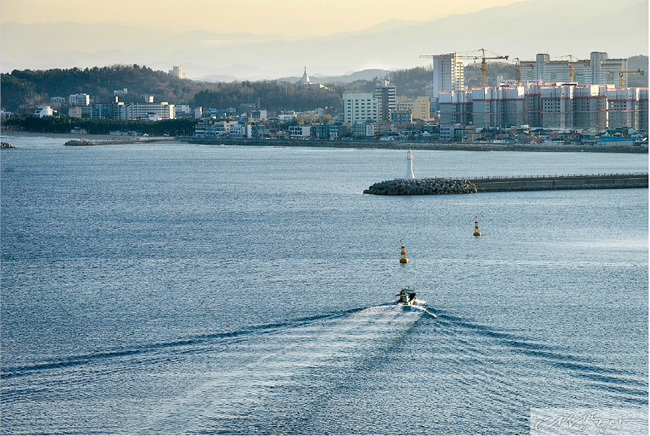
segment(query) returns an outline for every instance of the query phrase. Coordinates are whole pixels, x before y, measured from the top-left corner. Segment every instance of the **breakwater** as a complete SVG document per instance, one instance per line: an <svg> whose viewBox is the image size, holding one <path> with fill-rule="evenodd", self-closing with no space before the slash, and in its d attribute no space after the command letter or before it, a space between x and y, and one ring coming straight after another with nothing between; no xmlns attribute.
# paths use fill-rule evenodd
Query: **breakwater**
<svg viewBox="0 0 650 436"><path fill-rule="evenodd" d="M430 195L461 194L485 192L527 191L548 190L610 189L643 188L648 188L648 173L633 173L629 174L566 175L562 176L499 177L491 177L467 179L439 178L407 179L396 179L379 182L374 184L364 191L364 194L385 195Z"/></svg>
<svg viewBox="0 0 650 436"><path fill-rule="evenodd" d="M173 142L174 138L164 137L143 138L141 137L129 137L122 139L109 139L103 140L79 139L72 139L63 144L66 146L92 146L111 145L142 144L160 142Z"/></svg>

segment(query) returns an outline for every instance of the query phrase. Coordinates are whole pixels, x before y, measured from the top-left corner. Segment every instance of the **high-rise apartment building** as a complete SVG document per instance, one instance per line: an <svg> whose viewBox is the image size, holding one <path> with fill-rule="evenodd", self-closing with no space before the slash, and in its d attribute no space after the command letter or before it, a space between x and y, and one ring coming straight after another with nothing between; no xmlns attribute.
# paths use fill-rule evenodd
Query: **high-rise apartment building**
<svg viewBox="0 0 650 436"><path fill-rule="evenodd" d="M520 86L514 86L512 87L496 87L476 88L471 90L471 103L473 121L474 127L480 128L492 126L505 126L520 125L524 123L524 110L525 104L524 91L524 87Z"/></svg>
<svg viewBox="0 0 650 436"><path fill-rule="evenodd" d="M391 121L391 113L397 110L396 89L395 85L390 85L389 81L383 81L376 86L373 96L378 101L378 122L387 122Z"/></svg>
<svg viewBox="0 0 650 436"><path fill-rule="evenodd" d="M647 110L647 90L640 88L629 88L625 89L608 89L607 101L608 107L608 123L610 128L621 128L626 127L641 130L641 122L642 92L646 90L646 112Z"/></svg>
<svg viewBox="0 0 650 436"><path fill-rule="evenodd" d="M352 124L369 121L374 122L378 122L378 100L370 93L344 93L343 96L344 122Z"/></svg>
<svg viewBox="0 0 650 436"><path fill-rule="evenodd" d="M465 86L464 79L464 66L457 53L450 53L442 55L435 55L433 58L433 71L432 90L431 94L433 107L437 109L437 105L440 92L447 91L463 91Z"/></svg>
<svg viewBox="0 0 650 436"><path fill-rule="evenodd" d="M579 84L590 85L619 84L619 73L628 69L628 59L609 59L606 52L592 52L588 60L574 60L570 59L556 60L551 60L549 54L537 54L535 62L525 61L520 63L521 80L525 82L573 82ZM623 87L627 87L627 77L623 74Z"/></svg>
<svg viewBox="0 0 650 436"><path fill-rule="evenodd" d="M440 125L449 125L460 124L464 126L470 124L472 111L472 96L471 91L446 91L439 94Z"/></svg>
<svg viewBox="0 0 650 436"><path fill-rule="evenodd" d="M541 127L555 129L573 129L603 131L608 128L630 127L642 132L648 132L648 88L634 88L618 89L611 85L584 85L566 84L558 86L547 83L526 83L519 86L507 86L480 88L459 92L449 91L440 93L440 125L471 124L476 128L489 127L507 127L526 124L532 127Z"/></svg>
<svg viewBox="0 0 650 436"><path fill-rule="evenodd" d="M573 109L573 127L577 129L594 130L602 131L608 128L608 87L605 85L587 85L585 86L578 86L574 87L573 102L572 111Z"/></svg>

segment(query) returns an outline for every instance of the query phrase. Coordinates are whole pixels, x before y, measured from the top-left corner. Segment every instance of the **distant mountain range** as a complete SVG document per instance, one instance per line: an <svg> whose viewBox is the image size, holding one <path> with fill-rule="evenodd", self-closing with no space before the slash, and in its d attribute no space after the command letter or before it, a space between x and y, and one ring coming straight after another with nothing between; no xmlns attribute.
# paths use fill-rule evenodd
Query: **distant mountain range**
<svg viewBox="0 0 650 436"><path fill-rule="evenodd" d="M421 54L474 51L482 47L512 58L533 59L536 53L549 53L553 58L569 54L587 59L591 51L606 51L613 57L625 57L648 53L648 0L528 0L502 7L491 8L468 14L449 16L431 21L390 21L363 31L345 33L324 37L301 39L280 35L226 34L197 31L178 33L141 27L107 24L58 23L54 24L29 24L3 23L0 29L1 68L4 73L16 69L37 69L139 64L166 71L174 65L182 65L188 77L207 81L254 80L300 77L305 64L313 78L326 82L336 80L333 76L348 75L352 71L394 70L429 64L427 59L419 59Z"/></svg>

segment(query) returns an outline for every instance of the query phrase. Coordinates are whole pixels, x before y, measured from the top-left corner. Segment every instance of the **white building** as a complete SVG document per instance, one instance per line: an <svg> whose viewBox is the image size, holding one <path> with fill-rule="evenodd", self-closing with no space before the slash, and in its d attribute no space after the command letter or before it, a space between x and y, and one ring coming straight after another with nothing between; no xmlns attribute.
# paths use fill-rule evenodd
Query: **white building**
<svg viewBox="0 0 650 436"><path fill-rule="evenodd" d="M312 84L311 80L310 79L305 66L303 75L301 79L294 83L294 85L299 86L307 86Z"/></svg>
<svg viewBox="0 0 650 436"><path fill-rule="evenodd" d="M344 93L343 96L344 122L352 124L369 121L374 122L378 122L378 108L379 110L378 100L370 93Z"/></svg>
<svg viewBox="0 0 650 436"><path fill-rule="evenodd" d="M444 91L439 94L440 122L441 126L453 125L458 124L464 126L469 124L471 120L472 108L472 95L471 91Z"/></svg>
<svg viewBox="0 0 650 436"><path fill-rule="evenodd" d="M173 66L173 69L169 71L169 74L175 77L180 79L184 79L185 77L185 75L183 71L183 67L181 66Z"/></svg>
<svg viewBox="0 0 650 436"><path fill-rule="evenodd" d="M465 89L464 76L464 66L457 53L451 53L442 55L435 55L433 58L433 72L432 91L431 96L434 107L437 111L437 105L440 92L447 91L461 91Z"/></svg>
<svg viewBox="0 0 650 436"><path fill-rule="evenodd" d="M127 106L126 111L126 118L129 120L152 120L154 121L171 119L175 119L175 105L164 102L155 103L153 102L136 102Z"/></svg>
<svg viewBox="0 0 650 436"><path fill-rule="evenodd" d="M474 88L471 92L473 125L477 128L492 126L504 127L524 124L524 87L510 86L503 86L499 87Z"/></svg>
<svg viewBox="0 0 650 436"><path fill-rule="evenodd" d="M615 89L613 85L582 85L568 84L560 85L545 83L527 83L520 86L507 86L478 88L463 92L441 92L440 97L440 127L457 125L466 126L470 124L477 128L488 127L506 127L526 125L556 129L574 129L602 131L608 128L629 127L642 131L647 131L647 88Z"/></svg>
<svg viewBox="0 0 650 436"><path fill-rule="evenodd" d="M608 123L608 85L584 85L574 87L573 96L573 127L577 129L601 131L607 129Z"/></svg>
<svg viewBox="0 0 650 436"><path fill-rule="evenodd" d="M48 116L52 116L53 114L53 110L51 106L40 106L34 111L34 116L41 118Z"/></svg>
<svg viewBox="0 0 650 436"><path fill-rule="evenodd" d="M71 105L76 106L88 106L90 103L90 97L88 94L82 93L80 94L75 94L69 95L68 99L68 103Z"/></svg>
<svg viewBox="0 0 650 436"><path fill-rule="evenodd" d="M608 123L610 128L614 129L624 127L633 128L639 131L640 117L640 104L641 88L613 89L608 89L607 101L608 105Z"/></svg>
<svg viewBox="0 0 650 436"><path fill-rule="evenodd" d="M246 135L246 126L245 124L241 124L237 122L234 122L234 124L230 124L229 129L229 133L231 137L245 137Z"/></svg>
<svg viewBox="0 0 650 436"><path fill-rule="evenodd" d="M309 138L311 135L311 130L310 126L301 126L295 125L293 126L289 126L288 130L288 134L290 138L301 139Z"/></svg>
<svg viewBox="0 0 650 436"><path fill-rule="evenodd" d="M295 111L289 111L277 115L277 119L282 122L285 122L290 121L296 118L298 116L297 115Z"/></svg>

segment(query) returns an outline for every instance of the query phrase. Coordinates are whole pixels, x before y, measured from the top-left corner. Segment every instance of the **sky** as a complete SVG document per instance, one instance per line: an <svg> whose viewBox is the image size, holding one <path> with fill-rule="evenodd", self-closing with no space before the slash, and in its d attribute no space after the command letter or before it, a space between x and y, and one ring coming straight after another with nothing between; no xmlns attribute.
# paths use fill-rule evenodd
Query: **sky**
<svg viewBox="0 0 650 436"><path fill-rule="evenodd" d="M491 52L527 60L535 59L536 53L547 53L553 58L570 54L579 59L588 59L591 51L603 51L616 58L648 53L648 0L0 0L0 68L2 72L25 69L63 68L137 64L168 72L174 65L182 65L188 78L219 81L272 79L300 75L306 65L311 76L330 76L377 68L394 70L429 64L419 55L474 51L483 47Z"/></svg>
<svg viewBox="0 0 650 436"><path fill-rule="evenodd" d="M294 37L323 36L366 29L389 20L409 20L422 21L514 3L518 0L294 0L63 0L1 0L1 22L29 24L38 23L73 22L82 23L115 23L148 27L169 28L175 31L204 30L219 33L242 32L260 34L282 34Z"/></svg>

